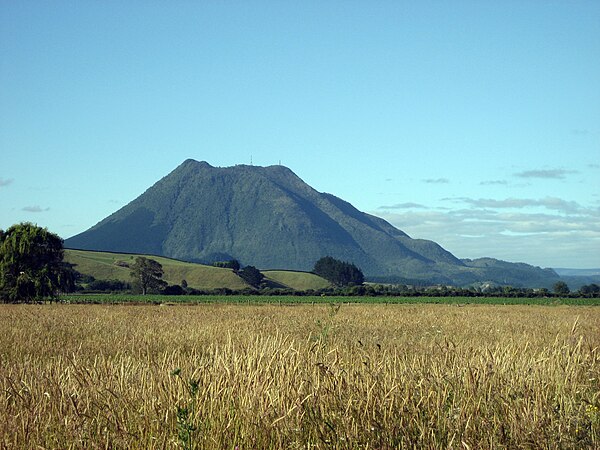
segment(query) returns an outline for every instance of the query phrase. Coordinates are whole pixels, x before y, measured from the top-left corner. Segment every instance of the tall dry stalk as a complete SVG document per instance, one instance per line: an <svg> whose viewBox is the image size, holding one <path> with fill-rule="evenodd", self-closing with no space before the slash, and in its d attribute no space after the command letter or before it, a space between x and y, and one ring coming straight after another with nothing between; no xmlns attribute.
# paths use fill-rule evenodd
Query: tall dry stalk
<svg viewBox="0 0 600 450"><path fill-rule="evenodd" d="M343 306L337 311L326 305L275 306L209 305L191 307L58 305L54 306L1 305L0 316L0 447L13 448L466 448L594 448L600 446L600 376L600 309L583 307L403 306Z"/></svg>

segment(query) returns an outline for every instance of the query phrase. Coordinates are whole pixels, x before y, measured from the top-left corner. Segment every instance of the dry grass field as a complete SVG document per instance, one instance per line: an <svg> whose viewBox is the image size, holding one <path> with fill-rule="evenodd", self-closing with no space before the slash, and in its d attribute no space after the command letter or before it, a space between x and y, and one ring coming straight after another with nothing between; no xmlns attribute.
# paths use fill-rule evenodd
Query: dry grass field
<svg viewBox="0 0 600 450"><path fill-rule="evenodd" d="M140 448L278 449L341 448L385 449L600 448L600 307L586 307L407 305L298 305L210 305L188 306L0 305L0 448Z"/></svg>

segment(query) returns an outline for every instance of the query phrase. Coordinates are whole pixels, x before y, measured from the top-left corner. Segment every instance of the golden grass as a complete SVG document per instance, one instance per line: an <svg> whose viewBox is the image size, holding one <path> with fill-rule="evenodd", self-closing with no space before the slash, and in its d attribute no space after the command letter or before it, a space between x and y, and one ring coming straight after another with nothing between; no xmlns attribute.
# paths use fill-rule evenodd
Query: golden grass
<svg viewBox="0 0 600 450"><path fill-rule="evenodd" d="M441 449L530 448L598 448L600 444L600 309L591 307L474 306L418 305L343 305L338 312L327 305L272 306L214 305L192 306L0 305L0 448L274 448L437 448Z"/></svg>

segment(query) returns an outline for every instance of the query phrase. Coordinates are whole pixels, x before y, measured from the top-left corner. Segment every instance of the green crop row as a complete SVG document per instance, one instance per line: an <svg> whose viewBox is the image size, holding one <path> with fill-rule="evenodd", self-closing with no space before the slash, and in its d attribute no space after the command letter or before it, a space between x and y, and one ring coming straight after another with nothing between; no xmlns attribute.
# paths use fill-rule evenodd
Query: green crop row
<svg viewBox="0 0 600 450"><path fill-rule="evenodd" d="M332 303L375 304L454 304L458 305L469 304L508 305L580 305L595 306L600 305L600 298L523 298L501 297L402 297L387 297L355 296L351 297L335 296L313 296L219 295L183 296L116 294L81 294L77 295L64 295L60 300L65 303L92 304L166 304L170 303L183 304L217 303L230 304L299 304Z"/></svg>

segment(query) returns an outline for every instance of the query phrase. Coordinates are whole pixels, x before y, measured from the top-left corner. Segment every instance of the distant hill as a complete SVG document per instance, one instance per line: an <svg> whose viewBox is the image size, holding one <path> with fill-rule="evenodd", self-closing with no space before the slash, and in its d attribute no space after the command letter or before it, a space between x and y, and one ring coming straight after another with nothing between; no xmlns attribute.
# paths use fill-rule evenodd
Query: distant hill
<svg viewBox="0 0 600 450"><path fill-rule="evenodd" d="M249 287L245 282L230 269L220 268L161 257L146 255L89 251L65 249L65 261L75 265L74 269L83 274L90 275L97 279L112 279L130 282L130 266L137 256L144 256L156 260L164 267L164 280L171 284L180 284L185 278L190 288L211 290L220 288L243 289ZM328 281L312 273L300 272L276 271L265 271L264 276L277 287L300 290L325 288L329 286Z"/></svg>
<svg viewBox="0 0 600 450"><path fill-rule="evenodd" d="M260 167L243 165L224 168L212 167L208 163L187 160L130 203L86 231L65 241L67 248L162 255L181 260L204 263L235 258L245 265L253 265L262 269L311 270L317 260L326 255L357 264L368 277L393 277L418 280L424 283L440 283L464 285L479 281L485 281L522 286L549 286L559 278L553 271L522 264L513 265L492 259L469 261L462 261L434 242L412 238L382 219L359 211L349 203L330 194L318 192L305 183L288 168L281 166Z"/></svg>
<svg viewBox="0 0 600 450"><path fill-rule="evenodd" d="M581 269L559 268L552 269L560 276L569 276L592 277L600 277L600 268L592 269Z"/></svg>
<svg viewBox="0 0 600 450"><path fill-rule="evenodd" d="M553 270L560 275L562 281L566 282L568 286L572 291L580 288L585 285L595 284L600 285L600 269L580 269L560 268L556 268Z"/></svg>

